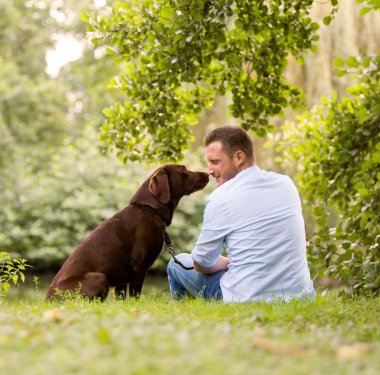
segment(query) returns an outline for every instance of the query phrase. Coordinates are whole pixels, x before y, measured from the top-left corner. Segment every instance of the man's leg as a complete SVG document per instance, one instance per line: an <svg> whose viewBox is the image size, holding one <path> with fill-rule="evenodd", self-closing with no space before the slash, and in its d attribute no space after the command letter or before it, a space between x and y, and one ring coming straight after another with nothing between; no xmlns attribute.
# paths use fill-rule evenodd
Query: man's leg
<svg viewBox="0 0 380 375"><path fill-rule="evenodd" d="M194 297L199 296L206 299L222 299L222 294L220 286L220 279L226 271L221 271L211 274L203 274L193 270L185 270L172 259L169 263L167 269L170 292L173 298L178 299L184 297L187 293ZM176 256L181 263L188 267L193 266L193 261L190 254L186 253L183 253Z"/></svg>

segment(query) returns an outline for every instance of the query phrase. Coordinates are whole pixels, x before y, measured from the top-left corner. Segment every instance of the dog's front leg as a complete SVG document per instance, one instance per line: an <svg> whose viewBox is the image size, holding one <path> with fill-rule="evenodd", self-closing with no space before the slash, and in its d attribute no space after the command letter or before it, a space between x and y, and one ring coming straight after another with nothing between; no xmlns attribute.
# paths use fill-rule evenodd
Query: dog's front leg
<svg viewBox="0 0 380 375"><path fill-rule="evenodd" d="M116 298L120 300L124 299L124 300L126 299L126 295L127 283L122 283L124 284L117 284L115 287L115 294Z"/></svg>

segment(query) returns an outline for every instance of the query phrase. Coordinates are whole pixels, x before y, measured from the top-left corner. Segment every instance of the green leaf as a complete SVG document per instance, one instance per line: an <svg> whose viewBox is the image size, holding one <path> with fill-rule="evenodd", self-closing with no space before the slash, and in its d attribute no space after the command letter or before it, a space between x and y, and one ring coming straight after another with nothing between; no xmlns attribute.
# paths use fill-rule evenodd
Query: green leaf
<svg viewBox="0 0 380 375"><path fill-rule="evenodd" d="M349 242L345 242L343 243L342 244L342 248L346 250L349 249L350 249L351 245L351 243Z"/></svg>
<svg viewBox="0 0 380 375"><path fill-rule="evenodd" d="M325 213L325 206L321 205L320 206L316 206L313 211L314 215L319 217L320 216Z"/></svg>
<svg viewBox="0 0 380 375"><path fill-rule="evenodd" d="M85 23L88 23L89 19L89 18L88 14L84 11L82 11L81 13L80 11L80 16L79 16L81 21Z"/></svg>
<svg viewBox="0 0 380 375"><path fill-rule="evenodd" d="M371 161L376 164L379 164L380 162L380 151L375 151L377 152L374 152L371 158Z"/></svg>
<svg viewBox="0 0 380 375"><path fill-rule="evenodd" d="M320 26L317 22L312 22L310 26L312 30L317 31L315 30L319 30Z"/></svg>
<svg viewBox="0 0 380 375"><path fill-rule="evenodd" d="M356 57L352 56L348 57L346 61L348 66L354 68L358 67L359 65L359 63Z"/></svg>
<svg viewBox="0 0 380 375"><path fill-rule="evenodd" d="M331 16L327 16L323 18L323 22L325 25L329 25L332 21L332 17Z"/></svg>
<svg viewBox="0 0 380 375"><path fill-rule="evenodd" d="M169 6L163 6L160 12L160 16L167 19L171 21L175 14L175 9L173 7Z"/></svg>
<svg viewBox="0 0 380 375"><path fill-rule="evenodd" d="M318 217L316 221L317 224L323 227L324 226L327 224L327 217L326 215L322 215Z"/></svg>
<svg viewBox="0 0 380 375"><path fill-rule="evenodd" d="M337 76L340 77L341 77L348 74L348 71L346 70L342 70L344 69L340 70L337 72Z"/></svg>
<svg viewBox="0 0 380 375"><path fill-rule="evenodd" d="M359 13L360 16L363 16L372 10L372 9L373 8L365 7L361 9Z"/></svg>
<svg viewBox="0 0 380 375"><path fill-rule="evenodd" d="M6 281L0 284L2 288L3 292L5 295L9 292L10 286L10 284Z"/></svg>
<svg viewBox="0 0 380 375"><path fill-rule="evenodd" d="M312 45L310 48L311 51L316 54L318 51L318 46L316 45Z"/></svg>
<svg viewBox="0 0 380 375"><path fill-rule="evenodd" d="M344 60L342 58L338 57L333 60L333 64L334 68L340 68L344 67L345 63L344 65Z"/></svg>
<svg viewBox="0 0 380 375"><path fill-rule="evenodd" d="M105 52L106 52L107 55L111 55L111 56L116 54L114 50L110 48L106 48Z"/></svg>
<svg viewBox="0 0 380 375"><path fill-rule="evenodd" d="M366 212L364 212L361 217L360 222L360 228L363 229L366 225L368 221L369 217L368 213Z"/></svg>

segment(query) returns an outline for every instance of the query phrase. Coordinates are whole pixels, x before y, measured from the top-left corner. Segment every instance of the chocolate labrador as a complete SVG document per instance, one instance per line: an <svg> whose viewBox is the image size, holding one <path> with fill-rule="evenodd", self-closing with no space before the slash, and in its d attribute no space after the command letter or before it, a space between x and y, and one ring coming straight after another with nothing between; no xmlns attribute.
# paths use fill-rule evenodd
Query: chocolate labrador
<svg viewBox="0 0 380 375"><path fill-rule="evenodd" d="M159 256L163 245L165 228L171 224L174 211L182 197L202 189L207 185L209 178L207 173L189 171L183 165L168 164L157 169L143 184L132 198L128 206L101 224L82 241L68 258L54 278L48 289L46 299L59 298L60 292L69 291L78 291L82 296L106 300L110 287L114 287L117 298L125 298L127 288L129 284L129 295L134 298L140 294L146 273L149 268Z"/></svg>

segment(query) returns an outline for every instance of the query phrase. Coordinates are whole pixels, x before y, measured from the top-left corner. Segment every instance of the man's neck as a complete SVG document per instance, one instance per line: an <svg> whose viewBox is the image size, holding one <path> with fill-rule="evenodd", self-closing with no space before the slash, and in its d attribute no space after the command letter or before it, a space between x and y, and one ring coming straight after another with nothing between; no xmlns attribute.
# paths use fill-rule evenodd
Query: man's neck
<svg viewBox="0 0 380 375"><path fill-rule="evenodd" d="M251 163L244 163L240 168L239 172L240 172L245 169L252 167L256 165L257 164L253 162Z"/></svg>

